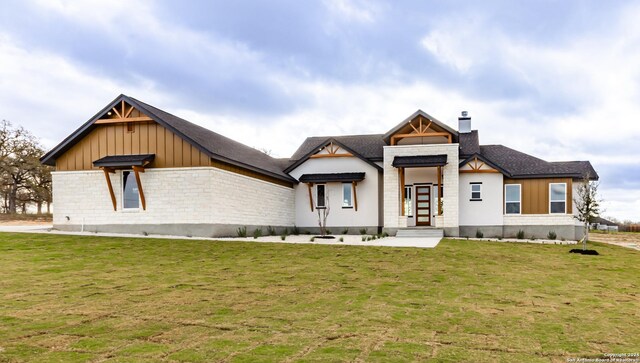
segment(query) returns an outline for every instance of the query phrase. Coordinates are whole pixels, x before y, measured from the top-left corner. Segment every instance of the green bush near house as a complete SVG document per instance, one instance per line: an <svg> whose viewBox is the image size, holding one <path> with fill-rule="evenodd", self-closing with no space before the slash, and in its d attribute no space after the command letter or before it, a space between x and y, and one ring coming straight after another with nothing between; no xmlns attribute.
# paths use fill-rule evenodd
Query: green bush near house
<svg viewBox="0 0 640 363"><path fill-rule="evenodd" d="M551 240L555 240L557 237L557 235L555 231L549 231L548 236L547 234L547 239Z"/></svg>
<svg viewBox="0 0 640 363"><path fill-rule="evenodd" d="M269 236L275 236L276 234L276 229L271 226L267 226L267 232Z"/></svg>
<svg viewBox="0 0 640 363"><path fill-rule="evenodd" d="M476 232L476 238L483 238L483 236L484 236L482 231L478 230Z"/></svg>
<svg viewBox="0 0 640 363"><path fill-rule="evenodd" d="M365 228L360 229L359 231L361 235L365 235L367 233L367 229Z"/></svg>
<svg viewBox="0 0 640 363"><path fill-rule="evenodd" d="M517 233L517 239L524 239L525 237L525 232L523 230L519 230Z"/></svg>
<svg viewBox="0 0 640 363"><path fill-rule="evenodd" d="M254 230L253 234L253 238L256 239L262 236L262 229L260 228L258 228Z"/></svg>
<svg viewBox="0 0 640 363"><path fill-rule="evenodd" d="M600 357L607 352L636 352L640 344L640 324L636 318L640 303L637 294L640 251L590 241L600 256L584 256L567 252L574 246L487 242L445 239L434 249L242 242L0 233L0 362L101 361L153 362L158 361L197 362L309 361L314 362L337 361L566 362L567 358Z"/></svg>
<svg viewBox="0 0 640 363"><path fill-rule="evenodd" d="M245 226L241 227L240 226L237 230L237 236L240 237L247 237L247 227Z"/></svg>

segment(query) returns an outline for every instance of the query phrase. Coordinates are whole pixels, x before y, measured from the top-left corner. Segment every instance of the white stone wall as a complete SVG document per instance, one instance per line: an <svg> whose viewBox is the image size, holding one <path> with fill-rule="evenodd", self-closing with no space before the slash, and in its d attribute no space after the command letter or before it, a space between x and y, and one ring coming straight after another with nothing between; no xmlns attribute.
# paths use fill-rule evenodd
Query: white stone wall
<svg viewBox="0 0 640 363"><path fill-rule="evenodd" d="M311 158L289 173L298 180L302 174L331 173L365 172L365 179L357 184L358 211L353 208L342 208L342 182L326 183L326 189L331 207L326 226L352 227L368 227L379 226L380 209L379 178L379 170L366 162L356 157L342 157L338 158ZM307 184L299 183L295 188L295 209L296 213L295 220L296 225L300 227L318 227L318 215L315 209L316 197L315 188L312 189L314 201L314 211L311 211Z"/></svg>
<svg viewBox="0 0 640 363"><path fill-rule="evenodd" d="M460 204L459 211L460 214L459 221L460 226L498 226L503 224L503 175L499 173L461 173L459 180L459 200ZM481 201L471 201L471 182L477 182L481 183Z"/></svg>
<svg viewBox="0 0 640 363"><path fill-rule="evenodd" d="M447 164L443 168L443 213L442 224L437 227L453 228L458 227L459 189L459 175L458 171L459 157L459 144L444 144L393 146L384 146L384 227L389 228L399 228L406 227L406 219L399 219L400 213L398 169L391 165L395 156L434 155L447 154Z"/></svg>
<svg viewBox="0 0 640 363"><path fill-rule="evenodd" d="M148 169L140 175L146 201L147 210L122 210L122 170L110 175L117 202L118 210L114 212L103 171L69 171L53 173L53 198L56 204L56 210L54 214L54 224L58 225L139 224L203 224L222 223L248 225L292 226L294 222L294 196L293 189L211 167L200 167L196 168L176 168Z"/></svg>
<svg viewBox="0 0 640 363"><path fill-rule="evenodd" d="M519 225L567 225L571 226L575 225L575 220L571 214L523 214L519 215L504 215L503 220L505 226L512 225L518 226Z"/></svg>

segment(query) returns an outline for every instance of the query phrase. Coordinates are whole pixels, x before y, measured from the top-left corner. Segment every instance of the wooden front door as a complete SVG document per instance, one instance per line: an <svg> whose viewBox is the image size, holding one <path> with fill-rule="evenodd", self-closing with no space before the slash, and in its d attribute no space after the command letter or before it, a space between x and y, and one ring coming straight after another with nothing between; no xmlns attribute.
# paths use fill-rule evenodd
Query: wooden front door
<svg viewBox="0 0 640 363"><path fill-rule="evenodd" d="M416 225L429 226L431 225L431 186L422 186L418 185L416 188Z"/></svg>

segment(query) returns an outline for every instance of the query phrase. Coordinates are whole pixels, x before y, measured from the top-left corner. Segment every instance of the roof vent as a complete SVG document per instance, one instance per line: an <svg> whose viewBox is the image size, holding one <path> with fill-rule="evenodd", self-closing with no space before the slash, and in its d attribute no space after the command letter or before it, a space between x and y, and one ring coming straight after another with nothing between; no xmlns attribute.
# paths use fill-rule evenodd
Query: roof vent
<svg viewBox="0 0 640 363"><path fill-rule="evenodd" d="M462 133L467 133L471 132L471 117L468 116L468 112L466 111L462 111L461 115L462 116L458 118L459 124L459 132Z"/></svg>

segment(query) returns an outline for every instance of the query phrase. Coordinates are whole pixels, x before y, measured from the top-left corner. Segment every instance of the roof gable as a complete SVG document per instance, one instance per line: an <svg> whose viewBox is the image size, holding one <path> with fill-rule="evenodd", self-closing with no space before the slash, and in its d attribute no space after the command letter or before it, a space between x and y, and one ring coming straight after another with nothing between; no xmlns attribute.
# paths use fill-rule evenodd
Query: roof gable
<svg viewBox="0 0 640 363"><path fill-rule="evenodd" d="M382 171L382 168L373 161L345 145L343 142L339 141L340 137L330 137L325 139L314 147L302 147L306 145L313 145L319 138L308 138L298 150L292 158L297 157L294 162L287 167L284 172L289 173L303 163L315 155L323 155L319 153L325 150L329 150L330 146L334 151L336 146L343 151L343 156L345 152L349 154L348 156L354 156L375 167L378 171ZM298 155L303 151L307 151L307 153L301 156ZM382 152L382 147L380 147L380 152ZM317 139L315 140L309 140L311 139Z"/></svg>
<svg viewBox="0 0 640 363"><path fill-rule="evenodd" d="M393 140L394 136L413 134L441 133L450 135L450 139L453 143L458 141L458 132L444 123L438 120L434 117L421 110L418 110L408 117L393 128L384 135L383 138L387 144L393 144Z"/></svg>

